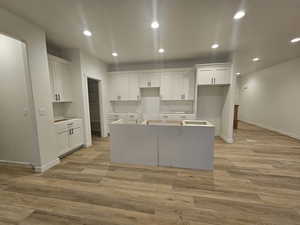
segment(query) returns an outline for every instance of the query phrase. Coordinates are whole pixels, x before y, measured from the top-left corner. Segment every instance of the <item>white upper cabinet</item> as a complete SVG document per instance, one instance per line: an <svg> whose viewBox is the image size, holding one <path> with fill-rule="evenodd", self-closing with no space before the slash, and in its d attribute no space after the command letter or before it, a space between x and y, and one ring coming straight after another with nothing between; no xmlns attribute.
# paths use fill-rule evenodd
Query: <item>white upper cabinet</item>
<svg viewBox="0 0 300 225"><path fill-rule="evenodd" d="M160 87L161 75L161 73L159 72L141 72L139 76L139 87L142 88L147 88Z"/></svg>
<svg viewBox="0 0 300 225"><path fill-rule="evenodd" d="M197 84L200 85L213 85L213 72L214 72L213 68L198 68L197 71Z"/></svg>
<svg viewBox="0 0 300 225"><path fill-rule="evenodd" d="M208 66L206 65L200 65L197 69L197 84L200 85L230 85L231 81L231 69L229 65L217 65L213 64Z"/></svg>
<svg viewBox="0 0 300 225"><path fill-rule="evenodd" d="M111 73L110 76L110 100L113 101L119 101L140 100L139 81L139 75L135 73L125 73L119 72L121 73Z"/></svg>
<svg viewBox="0 0 300 225"><path fill-rule="evenodd" d="M195 71L193 70L187 70L189 71L184 71L182 75L182 79L183 91L184 99L187 100L192 100L194 99L195 89Z"/></svg>
<svg viewBox="0 0 300 225"><path fill-rule="evenodd" d="M48 55L49 67L49 71L51 90L52 90L53 102L71 102L72 100L72 80L70 64L68 61L59 58L54 56Z"/></svg>
<svg viewBox="0 0 300 225"><path fill-rule="evenodd" d="M133 73L128 75L128 100L139 100L141 99L139 85L139 75L137 73Z"/></svg>
<svg viewBox="0 0 300 225"><path fill-rule="evenodd" d="M216 85L223 85L232 83L230 81L231 76L231 72L229 67L220 67L218 68L219 67L215 68L214 75L215 81L214 81Z"/></svg>
<svg viewBox="0 0 300 225"><path fill-rule="evenodd" d="M193 100L194 98L194 75L193 71L166 71L168 72L163 72L161 76L161 87L160 91L162 100Z"/></svg>
<svg viewBox="0 0 300 225"><path fill-rule="evenodd" d="M126 74L112 74L110 78L110 97L112 101L116 100L116 101L120 100L124 100L128 99L128 75Z"/></svg>

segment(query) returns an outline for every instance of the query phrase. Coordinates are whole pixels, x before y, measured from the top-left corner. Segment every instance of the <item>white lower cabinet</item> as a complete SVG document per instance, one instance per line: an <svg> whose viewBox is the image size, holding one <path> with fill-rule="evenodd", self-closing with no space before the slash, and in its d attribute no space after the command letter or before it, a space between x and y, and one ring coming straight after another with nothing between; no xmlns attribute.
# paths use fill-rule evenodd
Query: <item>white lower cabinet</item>
<svg viewBox="0 0 300 225"><path fill-rule="evenodd" d="M82 145L83 144L82 135L82 131L81 127L76 127L78 128L73 128L71 133L69 137L69 139L70 149L74 149Z"/></svg>
<svg viewBox="0 0 300 225"><path fill-rule="evenodd" d="M56 134L57 144L59 155L63 154L69 151L70 147L69 146L69 131L67 130L64 131Z"/></svg>
<svg viewBox="0 0 300 225"><path fill-rule="evenodd" d="M58 152L58 156L64 155L65 154L70 151L75 149L83 145L82 123L82 119L73 119L65 121L55 123L56 135L56 136Z"/></svg>

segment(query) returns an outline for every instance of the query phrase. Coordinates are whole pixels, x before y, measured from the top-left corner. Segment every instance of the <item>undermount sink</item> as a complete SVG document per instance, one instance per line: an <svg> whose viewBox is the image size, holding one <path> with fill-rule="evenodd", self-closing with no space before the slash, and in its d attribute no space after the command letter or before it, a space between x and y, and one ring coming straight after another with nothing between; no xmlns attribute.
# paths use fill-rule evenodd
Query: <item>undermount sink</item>
<svg viewBox="0 0 300 225"><path fill-rule="evenodd" d="M184 120L183 123L184 126L211 126L213 125L208 122L209 121L194 120Z"/></svg>
<svg viewBox="0 0 300 225"><path fill-rule="evenodd" d="M174 120L147 120L146 124L149 125L157 125L172 126L182 126L182 121Z"/></svg>

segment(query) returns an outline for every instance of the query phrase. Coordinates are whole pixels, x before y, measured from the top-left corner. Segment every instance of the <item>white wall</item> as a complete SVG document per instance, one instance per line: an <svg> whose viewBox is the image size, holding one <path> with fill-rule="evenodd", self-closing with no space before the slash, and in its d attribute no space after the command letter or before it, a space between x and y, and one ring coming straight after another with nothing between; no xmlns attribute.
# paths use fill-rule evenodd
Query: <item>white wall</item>
<svg viewBox="0 0 300 225"><path fill-rule="evenodd" d="M107 92L107 80L106 64L101 61L95 57L80 51L79 49L68 49L64 51L65 57L72 61L71 65L73 78L72 80L73 92L73 100L72 105L69 110L69 115L81 118L83 118L84 132L84 142L85 146L89 146L92 144L91 139L90 119L89 108L88 92L87 77L92 78L100 81L102 85L101 90L101 95L103 102L102 124L104 125L104 130L101 134L106 135L108 132L108 124L105 123L104 116L105 113L108 112L109 102Z"/></svg>
<svg viewBox="0 0 300 225"><path fill-rule="evenodd" d="M48 63L46 48L45 32L38 27L27 22L23 19L10 13L4 9L0 8L0 32L7 34L25 42L27 46L27 50L30 76L32 86L35 120L38 138L37 143L40 154L40 158L39 162L34 162L36 166L44 165L56 159L56 151L52 151L55 149L55 137L53 121L53 110L51 100L50 102L51 96Z"/></svg>
<svg viewBox="0 0 300 225"><path fill-rule="evenodd" d="M248 75L242 76L240 83L241 84L240 99L240 120L259 125L260 126L300 139L300 62L300 58L299 58L276 65L271 67Z"/></svg>

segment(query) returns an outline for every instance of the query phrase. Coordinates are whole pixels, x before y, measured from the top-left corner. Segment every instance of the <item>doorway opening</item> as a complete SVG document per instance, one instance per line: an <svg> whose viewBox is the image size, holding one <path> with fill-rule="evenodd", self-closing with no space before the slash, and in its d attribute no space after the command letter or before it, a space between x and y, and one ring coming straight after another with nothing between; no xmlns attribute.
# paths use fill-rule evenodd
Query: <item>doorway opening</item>
<svg viewBox="0 0 300 225"><path fill-rule="evenodd" d="M101 88L100 83L101 81L89 78L88 79L88 92L89 102L90 122L90 126L91 130L92 140L95 139L102 137L101 114L101 109L100 86Z"/></svg>

